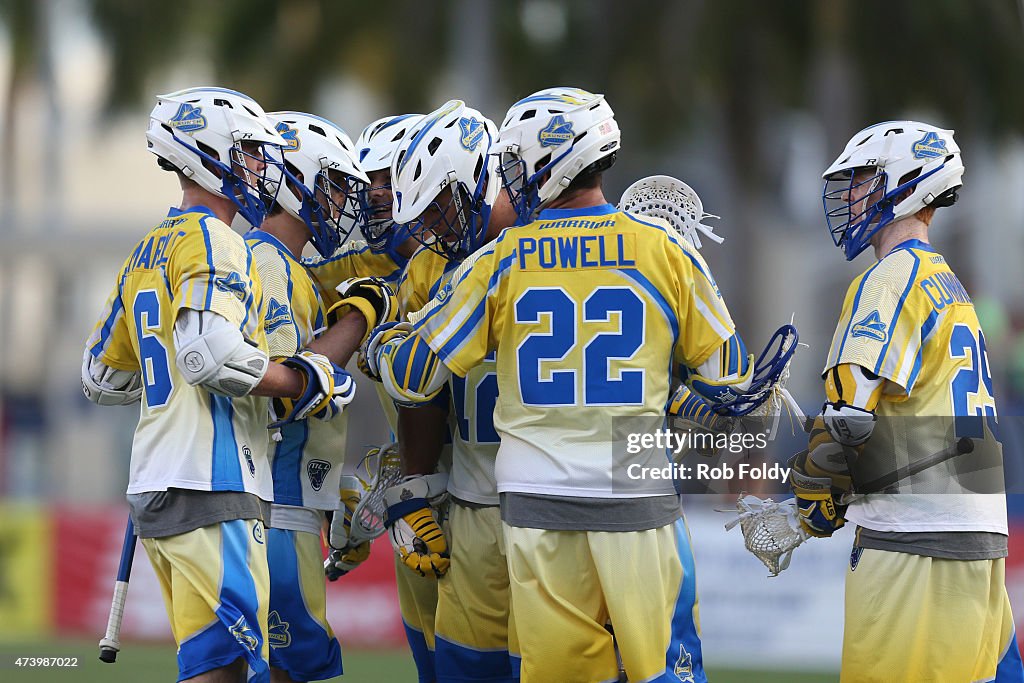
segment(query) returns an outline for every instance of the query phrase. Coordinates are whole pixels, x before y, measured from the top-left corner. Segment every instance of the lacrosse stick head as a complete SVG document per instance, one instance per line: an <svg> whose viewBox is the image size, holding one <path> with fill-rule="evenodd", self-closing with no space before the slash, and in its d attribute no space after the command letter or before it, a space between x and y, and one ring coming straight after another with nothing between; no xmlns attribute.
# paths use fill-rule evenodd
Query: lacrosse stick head
<svg viewBox="0 0 1024 683"><path fill-rule="evenodd" d="M353 512L350 539L357 541L375 539L385 533L384 516L387 506L383 495L386 489L397 484L402 479L401 462L397 442L370 449L356 467L356 475L364 491L360 500Z"/></svg>
<svg viewBox="0 0 1024 683"><path fill-rule="evenodd" d="M639 215L660 218L666 221L686 239L698 249L702 247L700 234L717 243L721 243L725 238L715 234L712 227L704 224L703 220L720 217L705 212L701 200L695 191L684 182L673 177L664 175L654 175L637 181L627 188L620 199L618 209Z"/></svg>
<svg viewBox="0 0 1024 683"><path fill-rule="evenodd" d="M753 495L741 495L737 501L738 517L725 525L728 530L739 524L743 535L746 549L763 563L769 570L772 576L776 576L788 567L791 559L792 551L809 537L802 529L796 511L795 498L780 502L774 502L771 498L761 499Z"/></svg>

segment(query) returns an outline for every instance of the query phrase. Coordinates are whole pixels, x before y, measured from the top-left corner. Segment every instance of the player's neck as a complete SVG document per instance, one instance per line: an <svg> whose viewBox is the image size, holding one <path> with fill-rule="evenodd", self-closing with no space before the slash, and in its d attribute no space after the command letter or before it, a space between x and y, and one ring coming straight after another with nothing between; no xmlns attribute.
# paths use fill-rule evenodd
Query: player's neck
<svg viewBox="0 0 1024 683"><path fill-rule="evenodd" d="M581 189L566 195L562 195L552 200L545 208L548 209L563 209L584 208L598 206L608 203L601 187Z"/></svg>
<svg viewBox="0 0 1024 683"><path fill-rule="evenodd" d="M212 211L219 220L230 226L237 212L237 207L231 200L212 193L196 184L192 183L182 189L182 199L179 209L185 211L196 206L204 206Z"/></svg>
<svg viewBox="0 0 1024 683"><path fill-rule="evenodd" d="M875 249L875 257L880 260L890 253L893 249L904 242L914 239L928 243L928 225L915 216L910 216L904 219L894 222L878 233L871 241Z"/></svg>
<svg viewBox="0 0 1024 683"><path fill-rule="evenodd" d="M288 250L295 259L301 258L303 249L309 237L309 232L305 224L292 216L282 209L280 212L265 219L260 229L278 239Z"/></svg>

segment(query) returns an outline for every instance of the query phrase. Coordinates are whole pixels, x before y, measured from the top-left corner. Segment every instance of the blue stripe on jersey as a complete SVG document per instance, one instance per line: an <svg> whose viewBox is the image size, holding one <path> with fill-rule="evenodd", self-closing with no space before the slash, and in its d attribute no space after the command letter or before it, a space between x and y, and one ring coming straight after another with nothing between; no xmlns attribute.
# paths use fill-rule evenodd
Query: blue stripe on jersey
<svg viewBox="0 0 1024 683"><path fill-rule="evenodd" d="M211 487L215 491L244 491L238 452L233 423L233 405L228 397L210 394L211 417L213 422L212 467Z"/></svg>
<svg viewBox="0 0 1024 683"><path fill-rule="evenodd" d="M435 656L434 651L428 645L423 631L410 625L403 615L403 623L407 641L417 669L419 683L434 683L436 678L435 673Z"/></svg>
<svg viewBox="0 0 1024 683"><path fill-rule="evenodd" d="M916 276L920 265L920 260L914 252L908 250L908 253L913 256L915 262L906 286L901 296L889 327L887 339L883 347L873 372L879 374L891 343L898 319L907 298L916 280Z"/></svg>
<svg viewBox="0 0 1024 683"><path fill-rule="evenodd" d="M264 635L260 627L257 608L260 602L249 562L249 545L256 542L250 529L252 522L245 520L234 520L221 523L222 574L219 598L220 604L216 611L218 618L232 631L249 666L256 673L247 680L258 680L269 681L269 666L262 658ZM243 641L255 638L255 647L243 646ZM265 594L262 599L265 605L269 600ZM257 552L264 551L261 547Z"/></svg>
<svg viewBox="0 0 1024 683"><path fill-rule="evenodd" d="M915 383L922 365L924 344L932 332L938 320L938 312L933 310L922 325L920 332L920 344L916 354L913 368L907 382L908 386L904 388L909 392Z"/></svg>
<svg viewBox="0 0 1024 683"><path fill-rule="evenodd" d="M851 307L849 320L840 343L839 349L836 359L837 363L842 356L846 341L849 337L850 329L853 323L864 287L872 272L881 265L882 261L879 261L865 272L858 287Z"/></svg>
<svg viewBox="0 0 1024 683"><path fill-rule="evenodd" d="M438 683L471 683L482 681L489 683L513 683L514 679L512 663L507 649L481 650L447 640L437 634L435 645L435 665L438 672Z"/></svg>
<svg viewBox="0 0 1024 683"><path fill-rule="evenodd" d="M111 307L111 311L104 323L99 336L97 343L92 346L90 351L93 356L97 356L105 349L117 320L123 313L123 304L120 294L114 299Z"/></svg>
<svg viewBox="0 0 1024 683"><path fill-rule="evenodd" d="M206 256L209 273L209 280L207 284L206 298L204 304L204 310L209 310L211 306L216 271L212 259L212 246L210 234L206 222L206 217L198 219L203 234L206 251Z"/></svg>
<svg viewBox="0 0 1024 683"><path fill-rule="evenodd" d="M244 332L247 328L250 316L250 311L253 310L254 296L254 287L250 286L248 295L244 303L245 315L240 329ZM246 244L246 277L251 279L251 275L253 271L252 264L253 255L251 250Z"/></svg>
<svg viewBox="0 0 1024 683"><path fill-rule="evenodd" d="M294 284L291 272L290 264L288 258L281 258L284 264L287 283L286 295L288 300L288 304L292 309L291 322L295 331L296 341L300 349L303 344L302 334L300 331L294 313L294 304L293 300Z"/></svg>
<svg viewBox="0 0 1024 683"><path fill-rule="evenodd" d="M697 258L692 254L680 243L675 240L673 235L668 232L664 226L650 223L629 212L624 212L630 219L637 223L656 229L665 234L669 241L678 247L690 261L693 266L713 285L717 287L717 285L710 273L706 271Z"/></svg>
<svg viewBox="0 0 1024 683"><path fill-rule="evenodd" d="M542 221L594 215L607 215L618 211L616 207L609 203L600 205L580 208L552 209L545 209L540 212L536 220Z"/></svg>
<svg viewBox="0 0 1024 683"><path fill-rule="evenodd" d="M275 504L302 506L303 502L301 479L302 456L308 439L308 423L303 420L285 425L280 429L282 440L276 445L272 471Z"/></svg>
<svg viewBox="0 0 1024 683"><path fill-rule="evenodd" d="M639 271L635 269L619 269L618 271L641 286L644 290L657 304L662 311L669 323L673 334L673 348L676 344L679 336L679 324L675 312L654 284L652 283Z"/></svg>
<svg viewBox="0 0 1024 683"><path fill-rule="evenodd" d="M511 267L518 257L514 250L510 255L501 260L489 279L487 291L471 314L466 320L444 345L439 349L438 354L442 359L446 359L456 352L475 331L480 324L485 313L487 299L503 278L509 274Z"/></svg>

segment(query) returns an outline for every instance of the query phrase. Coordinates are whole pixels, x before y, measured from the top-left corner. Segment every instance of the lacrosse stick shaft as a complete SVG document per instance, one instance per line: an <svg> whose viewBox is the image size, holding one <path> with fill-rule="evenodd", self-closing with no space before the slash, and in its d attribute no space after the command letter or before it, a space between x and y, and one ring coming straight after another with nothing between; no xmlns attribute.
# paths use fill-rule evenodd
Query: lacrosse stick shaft
<svg viewBox="0 0 1024 683"><path fill-rule="evenodd" d="M899 468L887 474L883 475L856 488L856 493L861 494L875 493L883 490L896 483L960 455L972 453L975 446L970 438L963 437L954 444L943 450Z"/></svg>
<svg viewBox="0 0 1024 683"><path fill-rule="evenodd" d="M132 521L129 517L126 527L119 566L105 635L99 643L100 650L99 659L106 663L114 663L120 648L119 638L128 586L137 539Z"/></svg>

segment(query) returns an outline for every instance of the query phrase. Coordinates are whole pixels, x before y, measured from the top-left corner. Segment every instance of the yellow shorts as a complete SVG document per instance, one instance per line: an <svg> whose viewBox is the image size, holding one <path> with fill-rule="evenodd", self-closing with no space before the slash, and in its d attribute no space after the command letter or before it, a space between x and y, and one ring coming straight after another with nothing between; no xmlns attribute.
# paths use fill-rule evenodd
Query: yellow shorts
<svg viewBox="0 0 1024 683"><path fill-rule="evenodd" d="M292 679L298 681L324 680L343 674L341 649L326 618L326 588L320 535L308 532L271 528L268 532L267 548L270 571L270 610L268 618L268 639L270 647L270 664L287 672Z"/></svg>
<svg viewBox="0 0 1024 683"><path fill-rule="evenodd" d="M671 680L704 683L693 561L686 524L681 518L676 523L645 531L616 532L554 531L502 525L507 549L513 613L522 657L521 679L523 683L591 683L617 680L618 667L612 635L604 628L610 620L629 681Z"/></svg>
<svg viewBox="0 0 1024 683"><path fill-rule="evenodd" d="M400 609L408 643L417 668L420 683L433 683L435 679L434 657L435 641L435 619L438 595L438 581L434 578L421 577L403 564L396 554L395 559L396 582Z"/></svg>
<svg viewBox="0 0 1024 683"><path fill-rule="evenodd" d="M846 577L845 621L841 679L843 683L891 683L909 681L995 681L999 683L1024 680L1004 578L1004 559L968 561L942 559L866 548Z"/></svg>
<svg viewBox="0 0 1024 683"><path fill-rule="evenodd" d="M519 667L518 647L511 624L509 579L499 507L474 508L451 502L445 531L451 554L451 566L447 574L438 581L438 597L436 621L436 650L435 661L438 683L486 682L501 683L517 680Z"/></svg>
<svg viewBox="0 0 1024 683"><path fill-rule="evenodd" d="M170 537L141 539L159 581L178 650L179 681L230 664L243 656L254 674L250 681L269 681L268 646L266 639L269 595L269 576L263 523L258 520L234 520L208 526Z"/></svg>

